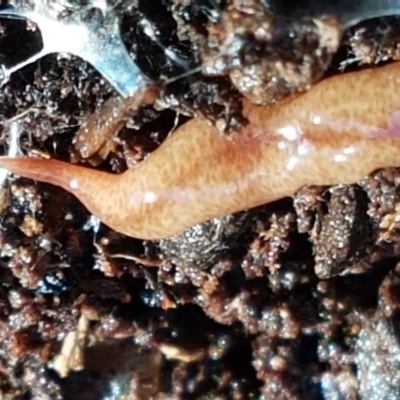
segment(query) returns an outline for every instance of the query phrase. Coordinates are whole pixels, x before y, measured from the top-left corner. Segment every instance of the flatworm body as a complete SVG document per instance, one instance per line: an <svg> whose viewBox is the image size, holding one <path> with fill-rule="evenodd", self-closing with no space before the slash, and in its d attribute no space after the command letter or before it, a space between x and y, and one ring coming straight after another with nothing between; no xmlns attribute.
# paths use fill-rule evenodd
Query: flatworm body
<svg viewBox="0 0 400 400"><path fill-rule="evenodd" d="M0 158L0 165L19 175L60 186L74 194L95 215L112 228L129 236L146 239L158 239L179 233L193 225L214 217L232 213L263 204L291 195L303 185L350 184L379 168L400 166L400 63L394 63L383 67L335 76L316 85L307 93L293 96L270 107L255 106L244 102L244 116L250 121L246 127L230 136L223 136L205 120L196 118L179 127L162 145L140 164L119 175L115 175L52 160Z"/></svg>

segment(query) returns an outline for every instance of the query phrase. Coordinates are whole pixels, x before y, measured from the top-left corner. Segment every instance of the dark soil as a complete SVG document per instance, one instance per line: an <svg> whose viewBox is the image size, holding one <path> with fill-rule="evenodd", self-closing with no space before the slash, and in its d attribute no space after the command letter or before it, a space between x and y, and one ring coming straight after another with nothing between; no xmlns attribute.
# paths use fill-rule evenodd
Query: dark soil
<svg viewBox="0 0 400 400"><path fill-rule="evenodd" d="M303 188L292 198L196 226L178 236L157 242L130 239L99 224L76 199L55 187L10 176L0 194L0 392L3 399L289 399L383 399L400 397L400 312L400 169L381 170L350 186ZM104 160L88 160L99 168L119 172L144 158L164 140L180 114L180 122L193 115L204 114L227 134L243 124L240 99L245 96L257 103L269 104L299 90L306 90L322 77L400 58L398 17L367 21L348 30L340 40L339 25L332 20L305 16L289 18L269 12L266 2L154 0L116 7L122 18L123 38L134 59L150 78L163 80L194 71L166 86L155 109L148 106L133 114ZM0 89L0 114L3 148L7 153L10 118L18 121L20 153L31 155L38 154L65 160L75 159L73 137L84 120L113 94L111 88L92 67L76 57L54 54L20 70ZM0 19L0 54L5 65L14 65L40 49L40 32L22 20ZM144 32L143 19L156 28L153 39Z"/></svg>

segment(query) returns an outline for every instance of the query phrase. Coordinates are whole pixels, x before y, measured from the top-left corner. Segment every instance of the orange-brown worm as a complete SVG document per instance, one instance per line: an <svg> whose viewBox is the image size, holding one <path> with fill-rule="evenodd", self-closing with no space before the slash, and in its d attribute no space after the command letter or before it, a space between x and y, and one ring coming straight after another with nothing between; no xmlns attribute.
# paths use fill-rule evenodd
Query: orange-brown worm
<svg viewBox="0 0 400 400"><path fill-rule="evenodd" d="M244 103L244 115L249 121L248 126L228 137L222 135L204 119L196 118L181 126L155 151L144 161L119 176L52 160L0 157L1 166L21 176L58 185L72 193L95 215L112 228L129 236L146 239L157 239L176 234L195 224L206 220L273 201L292 194L303 185L329 185L341 183L352 183L379 168L400 166L400 63L394 63L387 66L340 75L322 81L305 94L293 96L273 106L265 107Z"/></svg>

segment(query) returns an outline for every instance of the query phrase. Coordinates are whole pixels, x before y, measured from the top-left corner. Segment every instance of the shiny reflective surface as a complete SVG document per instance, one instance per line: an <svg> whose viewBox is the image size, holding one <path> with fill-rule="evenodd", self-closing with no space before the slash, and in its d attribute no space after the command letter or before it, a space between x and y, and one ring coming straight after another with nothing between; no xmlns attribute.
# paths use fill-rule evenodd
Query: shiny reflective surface
<svg viewBox="0 0 400 400"><path fill-rule="evenodd" d="M37 24L41 32L43 43L43 49L37 54L22 63L10 68L3 67L3 82L7 81L9 76L14 72L48 54L60 52L70 53L79 57L90 63L115 89L118 93L124 97L132 96L145 82L145 78L128 53L120 37L119 20L115 14L112 7L104 0L93 1L89 6L81 6L68 2L63 3L55 1L38 0L33 2L21 1L14 7L8 7L0 10L0 16L26 18Z"/></svg>

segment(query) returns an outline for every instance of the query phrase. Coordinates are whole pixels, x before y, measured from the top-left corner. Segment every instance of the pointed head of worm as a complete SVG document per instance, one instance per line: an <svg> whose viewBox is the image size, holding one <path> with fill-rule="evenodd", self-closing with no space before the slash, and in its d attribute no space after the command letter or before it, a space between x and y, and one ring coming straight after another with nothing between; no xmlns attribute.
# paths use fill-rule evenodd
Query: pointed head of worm
<svg viewBox="0 0 400 400"><path fill-rule="evenodd" d="M0 157L0 168L4 168L17 175L58 186L71 193L81 201L90 212L97 216L101 216L101 219L105 222L108 218L108 214L113 215L117 212L115 203L108 203L105 191L108 191L108 196L118 185L118 175L115 175L97 171L88 168L84 168L56 160L49 160L29 158L20 158ZM103 191L101 186L98 185L99 179L107 190Z"/></svg>

